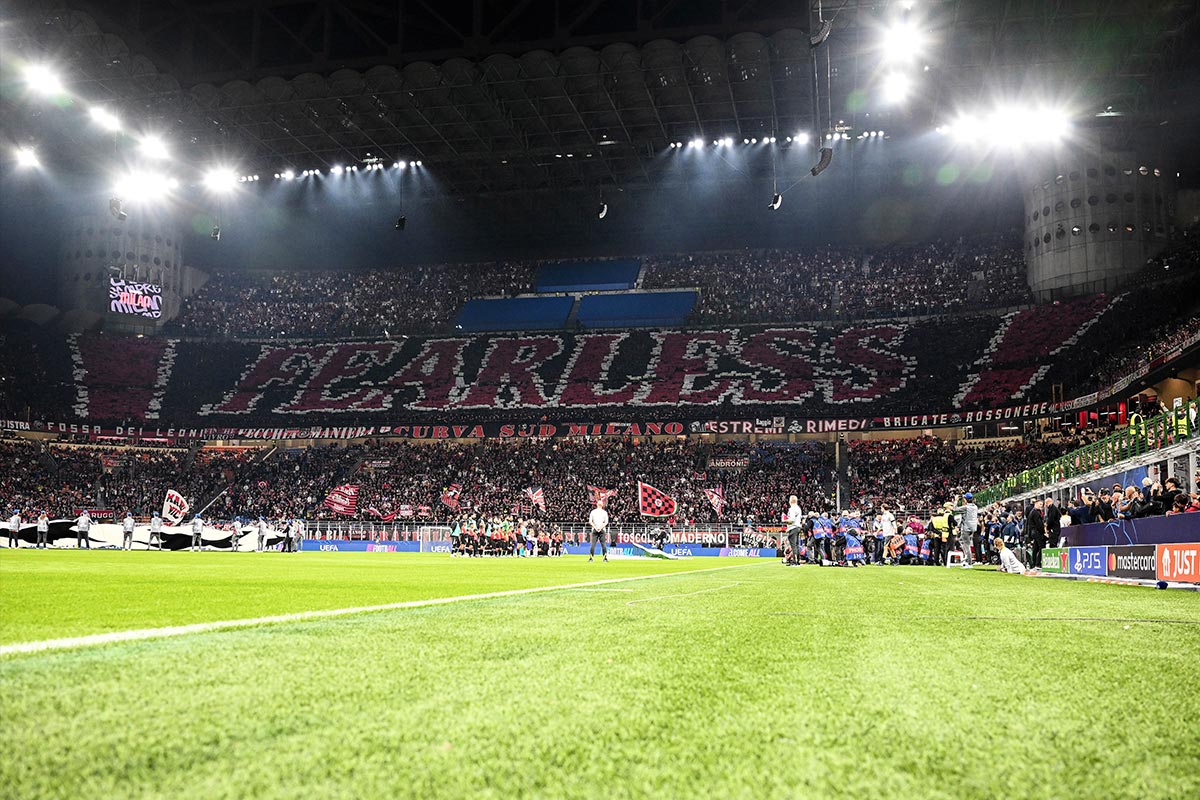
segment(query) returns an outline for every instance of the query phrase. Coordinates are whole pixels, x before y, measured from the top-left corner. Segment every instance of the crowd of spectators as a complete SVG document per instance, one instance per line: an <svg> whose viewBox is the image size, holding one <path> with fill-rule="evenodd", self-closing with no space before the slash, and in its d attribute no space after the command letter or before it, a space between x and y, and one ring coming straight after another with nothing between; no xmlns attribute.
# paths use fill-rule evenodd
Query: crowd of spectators
<svg viewBox="0 0 1200 800"><path fill-rule="evenodd" d="M858 248L818 248L810 250L780 250L736 251L658 256L645 258L644 288L700 287L702 300L692 316L695 323L857 319L934 315L1030 303L1019 243L991 237L977 241L938 242L917 246L900 246L868 251Z"/></svg>
<svg viewBox="0 0 1200 800"><path fill-rule="evenodd" d="M832 469L824 444L816 442L772 444L728 443L712 446L691 440L655 441L631 438L522 441L490 440L470 445L438 444L381 444L361 451L361 466L349 481L360 486L358 516L369 519L372 508L381 516L426 514L440 519L452 512L440 499L450 485L461 485L461 505L488 515L515 513L532 516L535 507L524 490L541 488L546 508L537 515L554 520L582 520L593 502L588 485L618 492L606 504L614 522L638 520L637 482L643 480L678 500L676 519L709 522L747 518L774 519L782 512L788 493L798 493L814 504L827 505ZM748 468L709 468L710 455L740 455L748 458ZM704 494L704 489L720 488L726 503L720 516Z"/></svg>
<svg viewBox="0 0 1200 800"><path fill-rule="evenodd" d="M698 324L873 318L932 314L1029 302L1020 247L1003 239L986 238L870 251L860 248L819 247L805 250L751 250L644 256L642 288L699 287L701 299L691 320ZM218 271L185 303L180 315L166 329L174 335L221 338L284 338L349 337L448 331L461 305L472 297L513 296L533 291L537 271L540 261L465 264L437 264L373 271Z"/></svg>
<svg viewBox="0 0 1200 800"><path fill-rule="evenodd" d="M856 440L849 442L850 456L849 480L850 508L877 507L884 502L906 510L924 512L938 507L962 493L991 486L1007 476L1052 460L1089 442L1088 437L1072 435L982 444L948 441L935 436L889 440Z"/></svg>
<svg viewBox="0 0 1200 800"><path fill-rule="evenodd" d="M219 271L194 295L185 302L180 315L167 326L168 332L188 336L222 338L284 338L347 337L436 332L447 329L463 303L472 297L521 294L532 290L536 267L531 261L476 264L435 264L392 270L352 271Z"/></svg>
<svg viewBox="0 0 1200 800"><path fill-rule="evenodd" d="M0 441L0 461L4 466L0 482L0 493L7 504L34 513L44 509L54 518L64 517L81 508L112 510L117 513L131 512L138 516L147 516L161 507L167 490L174 489L196 502L221 490L248 460L244 451L210 450L192 454L182 449L113 447L51 443L47 445L37 440L14 439Z"/></svg>

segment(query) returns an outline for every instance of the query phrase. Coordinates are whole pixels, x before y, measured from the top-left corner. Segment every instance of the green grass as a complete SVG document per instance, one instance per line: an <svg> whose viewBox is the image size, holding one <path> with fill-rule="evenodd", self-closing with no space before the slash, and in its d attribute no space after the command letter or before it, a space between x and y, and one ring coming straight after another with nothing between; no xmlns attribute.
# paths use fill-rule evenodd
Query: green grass
<svg viewBox="0 0 1200 800"><path fill-rule="evenodd" d="M1200 597L1194 594L930 568L784 569L776 562L750 562L730 570L676 574L605 586L202 634L0 659L0 737L8 746L0 765L0 795L15 797L752 797L1193 798L1200 795ZM443 556L57 553L0 554L0 597L5 641L204 620L587 581L616 575L729 565L712 559L681 563L451 560ZM106 600L95 622L75 610L97 594Z"/></svg>

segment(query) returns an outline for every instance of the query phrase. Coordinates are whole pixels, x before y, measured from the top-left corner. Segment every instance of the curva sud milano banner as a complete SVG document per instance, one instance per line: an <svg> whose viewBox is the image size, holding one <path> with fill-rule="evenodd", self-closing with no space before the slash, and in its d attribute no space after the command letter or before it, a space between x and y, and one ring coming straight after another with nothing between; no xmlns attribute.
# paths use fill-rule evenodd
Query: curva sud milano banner
<svg viewBox="0 0 1200 800"><path fill-rule="evenodd" d="M988 421L1022 419L1048 415L1056 410L1056 403L1039 403L965 412L895 416L827 419L775 418L781 424L764 424L765 420L688 420L676 419L604 420L527 423L480 421L366 425L253 427L212 426L208 427L176 427L164 425L114 426L84 422L0 420L0 430L22 431L152 440L229 440L350 439L370 437L389 437L418 440L630 436L677 436L691 434L809 434L916 429L973 424Z"/></svg>

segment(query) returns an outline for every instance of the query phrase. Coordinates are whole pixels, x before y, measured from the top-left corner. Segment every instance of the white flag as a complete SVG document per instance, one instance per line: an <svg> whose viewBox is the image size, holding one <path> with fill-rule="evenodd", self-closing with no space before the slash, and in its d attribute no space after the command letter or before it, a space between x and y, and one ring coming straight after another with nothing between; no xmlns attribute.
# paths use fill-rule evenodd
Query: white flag
<svg viewBox="0 0 1200 800"><path fill-rule="evenodd" d="M189 509L189 505L185 498L175 490L172 489L167 491L163 505L162 516L166 522L172 525L177 525L182 521Z"/></svg>

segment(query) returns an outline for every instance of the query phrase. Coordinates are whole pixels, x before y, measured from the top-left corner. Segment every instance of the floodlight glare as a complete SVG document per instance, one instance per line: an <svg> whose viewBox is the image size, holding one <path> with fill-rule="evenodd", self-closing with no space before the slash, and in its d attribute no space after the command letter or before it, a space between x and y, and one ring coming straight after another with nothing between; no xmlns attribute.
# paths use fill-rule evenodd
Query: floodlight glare
<svg viewBox="0 0 1200 800"><path fill-rule="evenodd" d="M414 165L418 167L422 166L423 162L420 160L414 161Z"/></svg>
<svg viewBox="0 0 1200 800"><path fill-rule="evenodd" d="M884 77L882 87L884 100L889 103L902 103L909 95L912 89L912 80L902 73L891 73Z"/></svg>
<svg viewBox="0 0 1200 800"><path fill-rule="evenodd" d="M881 37L879 47L883 60L890 63L902 63L909 62L916 58L924 49L926 42L924 34L910 21L899 21L884 31Z"/></svg>
<svg viewBox="0 0 1200 800"><path fill-rule="evenodd" d="M140 149L145 156L155 159L164 159L168 157L169 153L165 143L161 138L155 135L147 135L140 140Z"/></svg>
<svg viewBox="0 0 1200 800"><path fill-rule="evenodd" d="M330 169L331 174L339 175L343 173L344 169L340 164L334 164Z"/></svg>
<svg viewBox="0 0 1200 800"><path fill-rule="evenodd" d="M24 78L30 89L39 94L46 96L59 95L65 93L65 88L56 73L45 65L28 65L24 71Z"/></svg>
<svg viewBox="0 0 1200 800"><path fill-rule="evenodd" d="M96 106L91 108L89 112L92 119L99 125L107 130L115 132L120 130L120 122L118 117L103 107Z"/></svg>
<svg viewBox="0 0 1200 800"><path fill-rule="evenodd" d="M807 132L799 132L792 137L792 141L799 144L807 144L809 140L809 136Z"/></svg>
<svg viewBox="0 0 1200 800"><path fill-rule="evenodd" d="M231 169L220 167L216 167L209 170L204 174L203 181L205 187L214 192L221 193L232 191L237 183L237 177Z"/></svg>
<svg viewBox="0 0 1200 800"><path fill-rule="evenodd" d="M289 181L294 179L295 175L293 171L289 169L284 171L281 176L285 180L289 180Z"/></svg>
<svg viewBox="0 0 1200 800"><path fill-rule="evenodd" d="M16 149L15 156L18 166L25 168L35 168L40 166L40 162L35 151L31 148L27 147L21 147Z"/></svg>

